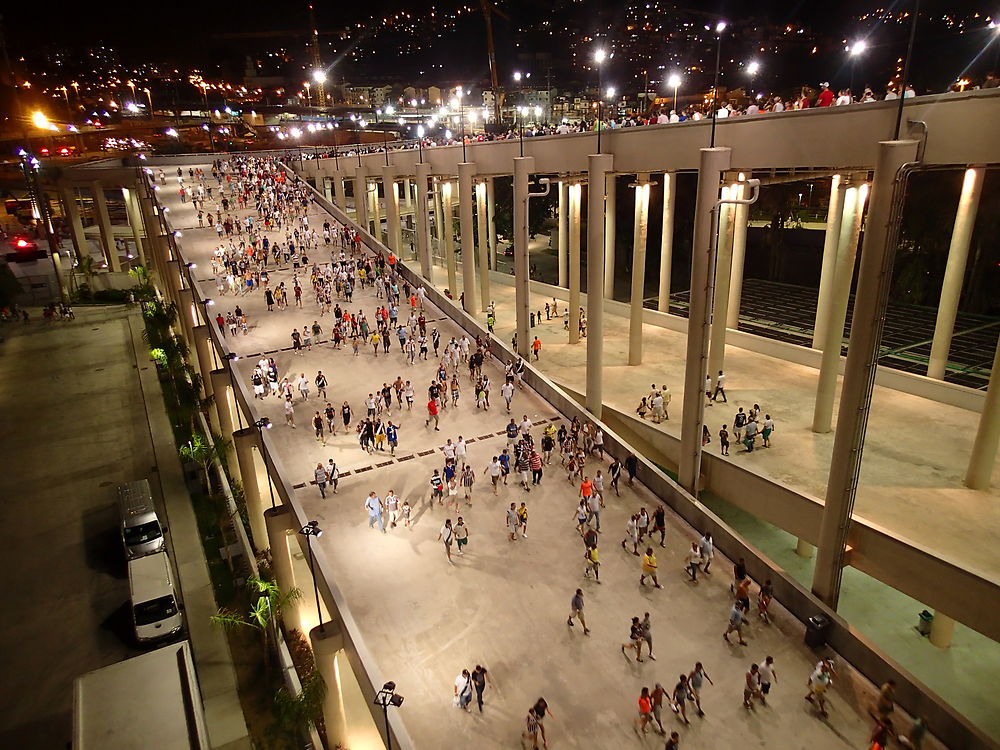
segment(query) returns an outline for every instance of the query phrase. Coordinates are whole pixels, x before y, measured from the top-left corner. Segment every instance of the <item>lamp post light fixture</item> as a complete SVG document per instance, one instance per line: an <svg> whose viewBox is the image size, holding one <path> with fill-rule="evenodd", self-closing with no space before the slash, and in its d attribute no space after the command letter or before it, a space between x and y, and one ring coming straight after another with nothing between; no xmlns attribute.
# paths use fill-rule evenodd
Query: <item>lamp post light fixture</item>
<svg viewBox="0 0 1000 750"><path fill-rule="evenodd" d="M257 420L254 424L258 431L260 440L259 445L263 459L264 454L262 437L263 429L272 429L272 421L266 416ZM273 485L267 465L265 460L265 471L267 475L271 506L273 510L276 506Z"/></svg>
<svg viewBox="0 0 1000 750"><path fill-rule="evenodd" d="M850 83L851 95L853 98L853 88L855 80L855 76L857 60L868 50L868 44L866 40L861 39L856 41L847 48L851 63L851 68ZM902 92L899 93L902 97Z"/></svg>
<svg viewBox="0 0 1000 750"><path fill-rule="evenodd" d="M418 147L419 157L419 163L423 163L422 151L423 149L423 141L425 133L425 128L423 124L419 124L417 127Z"/></svg>
<svg viewBox="0 0 1000 750"><path fill-rule="evenodd" d="M320 599L318 585L318 580L315 573L314 558L311 546L311 539L314 537L318 538L322 536L323 532L319 527L317 521L314 520L309 522L300 529L299 533L306 537L309 560L310 572L313 578L318 620L320 633L325 633Z"/></svg>
<svg viewBox="0 0 1000 750"><path fill-rule="evenodd" d="M682 80L679 74L675 73L670 75L668 81L668 85L673 88L673 110L676 111L678 96L678 89L681 84Z"/></svg>
<svg viewBox="0 0 1000 750"><path fill-rule="evenodd" d="M760 63L754 59L747 64L746 69L747 74L751 76L755 76L759 72L760 68Z"/></svg>
<svg viewBox="0 0 1000 750"><path fill-rule="evenodd" d="M608 58L607 54L603 48L599 48L595 50L593 57L598 69L598 74L599 78L598 85L598 107L597 130L597 153L601 155L601 136L603 128L603 63Z"/></svg>
<svg viewBox="0 0 1000 750"><path fill-rule="evenodd" d="M391 706L397 708L401 707L404 701L404 697L395 692L396 686L394 681L389 681L384 684L382 689L378 691L372 704L383 707L386 737L386 744L387 750L392 750L392 743L391 734L388 721L388 707Z"/></svg>
<svg viewBox="0 0 1000 750"><path fill-rule="evenodd" d="M720 73L721 55L721 45L722 35L728 24L724 21L720 20L715 27L715 31L717 39L716 62L714 76L714 82L712 92L712 117L710 147L714 148L715 144L718 103L718 90Z"/></svg>

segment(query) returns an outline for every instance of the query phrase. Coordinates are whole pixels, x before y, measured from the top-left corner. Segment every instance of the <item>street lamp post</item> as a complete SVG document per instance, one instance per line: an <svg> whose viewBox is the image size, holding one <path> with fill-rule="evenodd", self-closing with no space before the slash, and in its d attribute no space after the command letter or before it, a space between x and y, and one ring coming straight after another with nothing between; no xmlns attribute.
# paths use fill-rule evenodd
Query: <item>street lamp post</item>
<svg viewBox="0 0 1000 750"><path fill-rule="evenodd" d="M673 109L676 113L678 97L678 89L681 83L681 77L675 73L668 78L668 85L673 88Z"/></svg>
<svg viewBox="0 0 1000 750"><path fill-rule="evenodd" d="M908 80L916 33L919 14L920 0L914 0L913 18L912 19L900 90L898 100L897 114L895 124L894 135L895 139L899 139L906 90L909 80Z"/></svg>
<svg viewBox="0 0 1000 750"><path fill-rule="evenodd" d="M382 707L384 716L386 737L386 744L387 750L392 750L392 739L388 719L388 707L391 706L398 708L403 704L404 697L395 692L396 684L391 681L384 683L382 690L377 693L373 703L378 706Z"/></svg>
<svg viewBox="0 0 1000 750"><path fill-rule="evenodd" d="M151 97L151 92L150 88L144 88L143 90L146 95L149 106L149 114L151 121L153 118L153 107Z"/></svg>
<svg viewBox="0 0 1000 750"><path fill-rule="evenodd" d="M306 81L303 84L306 91L307 103L307 107L312 107L311 96L311 86L310 82Z"/></svg>
<svg viewBox="0 0 1000 750"><path fill-rule="evenodd" d="M851 95L853 98L853 89L855 80L856 62L859 57L866 51L868 46L866 40L858 40L852 44L849 50L849 54L851 61L851 68L850 85ZM900 92L901 97L903 92Z"/></svg>
<svg viewBox="0 0 1000 750"><path fill-rule="evenodd" d="M384 151L386 166L389 166L388 151L388 147L387 130L383 124L383 135ZM386 105L385 110L385 115L391 116L394 112L392 105Z"/></svg>
<svg viewBox="0 0 1000 750"><path fill-rule="evenodd" d="M423 163L422 151L423 149L423 141L425 133L425 127L421 124L417 126L418 145L419 159L419 163Z"/></svg>
<svg viewBox="0 0 1000 750"><path fill-rule="evenodd" d="M318 580L315 573L314 560L311 544L312 537L320 538L324 532L319 527L317 521L314 520L309 522L300 529L299 533L306 537L309 560L310 572L313 578L318 620L320 633L325 633L325 629L323 621L318 585Z"/></svg>
<svg viewBox="0 0 1000 750"><path fill-rule="evenodd" d="M601 155L601 136L603 128L603 63L606 58L606 54L603 48L598 48L594 53L594 60L597 65L599 77L598 92L598 108L597 131L597 153Z"/></svg>
<svg viewBox="0 0 1000 750"><path fill-rule="evenodd" d="M717 49L713 88L712 95L712 117L710 147L714 148L715 144L718 103L718 98L717 100L720 73L721 55L721 43L722 35L727 25L725 21L720 21L715 25L715 30L717 38Z"/></svg>

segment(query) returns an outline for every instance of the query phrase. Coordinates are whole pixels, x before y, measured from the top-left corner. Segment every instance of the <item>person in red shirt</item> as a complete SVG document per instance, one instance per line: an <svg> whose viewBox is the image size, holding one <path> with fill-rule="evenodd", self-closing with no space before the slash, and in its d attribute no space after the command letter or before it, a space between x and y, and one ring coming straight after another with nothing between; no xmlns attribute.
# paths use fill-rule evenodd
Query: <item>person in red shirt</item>
<svg viewBox="0 0 1000 750"><path fill-rule="evenodd" d="M434 420L435 426L434 430L439 431L439 426L438 405L436 399L430 399L427 404L428 417L425 421L425 426L429 426L430 421Z"/></svg>
<svg viewBox="0 0 1000 750"><path fill-rule="evenodd" d="M588 502L593 492L593 484L589 477L585 476L580 486L580 498Z"/></svg>
<svg viewBox="0 0 1000 750"><path fill-rule="evenodd" d="M827 107L832 106L835 100L834 93L830 90L828 81L820 84L821 90L818 96L816 106L819 107Z"/></svg>

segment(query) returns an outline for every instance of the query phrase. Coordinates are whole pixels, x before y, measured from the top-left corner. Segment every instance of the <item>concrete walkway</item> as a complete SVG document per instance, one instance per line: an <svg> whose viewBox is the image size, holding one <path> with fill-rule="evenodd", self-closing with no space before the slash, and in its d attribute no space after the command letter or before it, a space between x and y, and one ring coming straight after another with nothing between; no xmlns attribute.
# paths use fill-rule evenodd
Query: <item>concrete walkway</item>
<svg viewBox="0 0 1000 750"><path fill-rule="evenodd" d="M656 547L664 590L638 586L638 560L617 545L627 515L642 506L652 510L658 502L643 486L609 497L602 521L602 584L582 577L583 549L573 521L577 492L557 463L547 469L542 486L528 494L512 484L494 498L481 471L506 442L497 435L508 421L498 394L503 372L489 364L494 406L486 415L474 407L466 374L462 373L463 396L457 409L444 412L440 433L425 427L422 406L435 361L406 366L396 343L392 354L375 358L369 345L358 358L324 344L300 356L282 350L290 346L289 331L320 318L308 289L304 308L267 313L259 292L236 299L217 296L210 281L205 292L216 298L215 311L228 311L238 302L247 312L253 329L229 343L243 357L236 366L245 377L258 353L273 351L280 375L327 373L331 403L350 402L359 417L367 394L399 375L414 382L417 396L414 412L393 409L393 419L401 425L398 457L363 454L353 434L333 437L324 448L313 435L308 418L326 403L315 397L296 407L297 430L284 426L278 398L255 402L276 424L271 433L307 509L326 532L318 541L381 669L407 698L402 715L419 748L474 744L484 749L516 746L527 708L542 694L552 708L546 726L553 748L660 747L662 739L637 736L632 726L639 688L661 682L668 689L700 659L716 682L704 690L705 717L684 728L668 710L664 722L692 747L862 748L867 738L873 688L842 663L829 720L819 720L803 697L805 680L818 657L802 645L803 627L776 605L774 625L752 624L746 648L728 645L721 639L730 603L731 563L717 558L712 575L697 587L687 582L681 560L696 532L668 512L667 548ZM439 446L460 434L473 439L468 459L477 472L474 505L459 508L471 529L469 551L450 566L436 535L451 509L429 503L428 477L443 461ZM391 487L414 507L414 526L382 533L368 528L362 502L371 488L383 496ZM460 713L450 702L455 675L479 662L488 668L493 679L484 715ZM746 711L741 704L744 671L769 653L775 657L780 681L768 706ZM623 657L619 647L627 635L630 616L651 612L658 660L638 664ZM338 494L323 499L308 481L317 462L333 456L346 473ZM208 230L185 230L184 253L203 272L216 241ZM504 507L525 501L530 509L529 538L510 542L504 530ZM537 421L560 419L553 409L528 390L515 396L514 414ZM577 586L584 588L591 636L565 624L569 599ZM192 209L166 196L177 227L193 224ZM446 340L459 330L433 308L427 314ZM372 311L376 300L360 289L349 309ZM291 269L271 273L271 284L291 280ZM607 468L592 460L587 473Z"/></svg>

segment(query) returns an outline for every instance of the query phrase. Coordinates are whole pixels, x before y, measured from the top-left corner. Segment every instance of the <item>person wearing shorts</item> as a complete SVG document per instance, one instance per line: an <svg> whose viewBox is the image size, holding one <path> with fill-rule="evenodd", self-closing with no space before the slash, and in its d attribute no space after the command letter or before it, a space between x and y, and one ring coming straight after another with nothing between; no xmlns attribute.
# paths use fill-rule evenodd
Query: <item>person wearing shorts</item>
<svg viewBox="0 0 1000 750"><path fill-rule="evenodd" d="M467 544L469 535L468 527L465 525L462 517L458 517L455 525L453 529L454 534L457 544L457 551L459 555L464 555L464 548Z"/></svg>
<svg viewBox="0 0 1000 750"><path fill-rule="evenodd" d="M439 532L438 541L442 541L444 545L448 561L453 564L451 553L451 549L454 538L454 532L451 520L447 519Z"/></svg>

